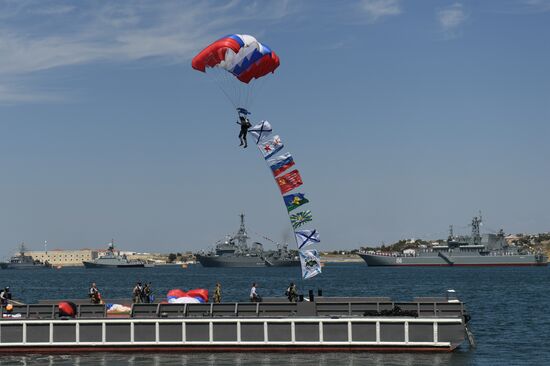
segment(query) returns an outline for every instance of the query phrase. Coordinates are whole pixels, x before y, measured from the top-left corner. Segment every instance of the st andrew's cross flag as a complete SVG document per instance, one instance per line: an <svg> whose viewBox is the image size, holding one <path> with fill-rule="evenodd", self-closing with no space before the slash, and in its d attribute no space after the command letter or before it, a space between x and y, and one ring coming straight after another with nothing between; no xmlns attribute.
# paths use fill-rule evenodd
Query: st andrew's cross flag
<svg viewBox="0 0 550 366"><path fill-rule="evenodd" d="M299 255L301 264L302 274L303 279L308 279L313 277L321 273L321 263L319 255L317 250L313 249L309 250L300 250Z"/></svg>
<svg viewBox="0 0 550 366"><path fill-rule="evenodd" d="M276 177L291 167L295 165L292 157L290 153L286 153L272 158L267 161L273 173L274 177Z"/></svg>
<svg viewBox="0 0 550 366"><path fill-rule="evenodd" d="M282 194L284 194L302 185L303 183L300 175L298 170L294 170L290 172L277 178L276 179L278 185Z"/></svg>
<svg viewBox="0 0 550 366"><path fill-rule="evenodd" d="M294 193L296 194L291 194L283 196L284 201L288 211L289 212L309 202L310 201L304 197L306 196L302 193Z"/></svg>
<svg viewBox="0 0 550 366"><path fill-rule="evenodd" d="M248 133L250 133L255 139L255 143L257 144L263 139L267 137L271 134L272 130L272 128L269 122L267 121L261 121L260 123L248 129Z"/></svg>
<svg viewBox="0 0 550 366"><path fill-rule="evenodd" d="M269 139L264 140L258 143L258 147L262 153L262 154L266 160L270 158L282 149L284 146L279 136L275 134L275 136Z"/></svg>
<svg viewBox="0 0 550 366"><path fill-rule="evenodd" d="M290 218L293 228L296 229L306 223L312 221L312 215L310 210L306 210L306 211L299 212L290 216Z"/></svg>
<svg viewBox="0 0 550 366"><path fill-rule="evenodd" d="M303 247L308 246L312 244L315 244L320 243L319 235L318 231L314 229L315 230L300 230L295 232L295 235L298 246L298 249L302 249Z"/></svg>

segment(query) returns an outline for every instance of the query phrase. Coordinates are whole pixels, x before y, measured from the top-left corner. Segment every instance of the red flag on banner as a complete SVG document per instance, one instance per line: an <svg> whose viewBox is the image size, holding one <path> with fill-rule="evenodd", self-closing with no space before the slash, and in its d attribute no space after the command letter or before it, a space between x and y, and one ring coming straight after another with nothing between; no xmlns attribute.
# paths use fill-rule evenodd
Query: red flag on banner
<svg viewBox="0 0 550 366"><path fill-rule="evenodd" d="M284 194L302 185L303 182L299 173L298 170L294 170L276 179L277 183L278 184L282 194Z"/></svg>

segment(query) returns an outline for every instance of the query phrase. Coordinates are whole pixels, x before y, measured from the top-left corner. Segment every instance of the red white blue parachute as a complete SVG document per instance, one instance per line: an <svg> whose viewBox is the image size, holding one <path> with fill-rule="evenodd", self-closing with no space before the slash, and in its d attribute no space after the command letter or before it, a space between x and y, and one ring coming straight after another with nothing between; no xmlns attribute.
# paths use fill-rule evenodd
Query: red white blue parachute
<svg viewBox="0 0 550 366"><path fill-rule="evenodd" d="M255 85L260 79L276 70L280 64L279 57L266 45L259 42L254 36L238 34L232 34L218 40L209 45L193 58L192 63L193 68L213 75L221 89L236 108L241 107L248 108L254 92Z"/></svg>

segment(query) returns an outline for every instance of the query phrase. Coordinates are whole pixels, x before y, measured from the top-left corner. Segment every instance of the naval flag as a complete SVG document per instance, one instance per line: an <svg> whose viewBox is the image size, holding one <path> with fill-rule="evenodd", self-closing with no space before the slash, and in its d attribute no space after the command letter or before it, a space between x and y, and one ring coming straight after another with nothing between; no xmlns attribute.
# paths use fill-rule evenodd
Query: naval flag
<svg viewBox="0 0 550 366"><path fill-rule="evenodd" d="M317 250L313 249L309 250L300 250L299 255L301 264L302 274L303 279L308 279L313 277L321 273L321 263L319 255Z"/></svg>
<svg viewBox="0 0 550 366"><path fill-rule="evenodd" d="M284 194L302 185L303 183L300 175L298 170L294 170L290 172L275 179L279 187L282 194Z"/></svg>
<svg viewBox="0 0 550 366"><path fill-rule="evenodd" d="M262 154L266 160L270 158L282 149L284 146L279 136L275 135L274 137L264 140L257 144L258 147L262 153Z"/></svg>
<svg viewBox="0 0 550 366"><path fill-rule="evenodd" d="M315 230L300 230L295 232L295 235L298 246L298 249L302 249L303 247L308 246L312 244L320 243L319 235L318 231L314 229Z"/></svg>
<svg viewBox="0 0 550 366"><path fill-rule="evenodd" d="M304 197L306 196L302 193L294 193L296 194L291 194L283 196L284 201L288 211L289 212L309 202L310 201Z"/></svg>
<svg viewBox="0 0 550 366"><path fill-rule="evenodd" d="M312 215L310 210L306 210L306 211L299 212L290 216L291 223L294 229L296 229L306 223L312 221Z"/></svg>
<svg viewBox="0 0 550 366"><path fill-rule="evenodd" d="M292 157L290 153L285 153L275 157L268 160L268 164L273 172L274 177L276 177L291 167L295 165Z"/></svg>
<svg viewBox="0 0 550 366"><path fill-rule="evenodd" d="M269 122L267 121L261 121L260 123L248 129L248 133L249 133L254 137L256 141L254 142L257 144L263 139L267 137L271 134L272 130L272 128Z"/></svg>

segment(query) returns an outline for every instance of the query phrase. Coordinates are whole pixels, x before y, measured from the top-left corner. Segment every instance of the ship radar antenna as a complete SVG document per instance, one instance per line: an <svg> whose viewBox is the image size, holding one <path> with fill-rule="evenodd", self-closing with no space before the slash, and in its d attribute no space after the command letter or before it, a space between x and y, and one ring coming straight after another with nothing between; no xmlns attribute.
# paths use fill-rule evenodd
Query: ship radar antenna
<svg viewBox="0 0 550 366"><path fill-rule="evenodd" d="M247 233L246 230L244 218L244 213L242 213L238 216L240 216L240 221L241 221L239 230L235 236L234 238L237 242L240 249L244 251L247 247L247 239L249 238Z"/></svg>
<svg viewBox="0 0 550 366"><path fill-rule="evenodd" d="M454 225L449 225L449 232L448 241L452 241L454 237L453 226Z"/></svg>
<svg viewBox="0 0 550 366"><path fill-rule="evenodd" d="M472 220L472 231L471 240L473 245L480 245L481 243L480 227L481 225L481 211L479 217L474 217Z"/></svg>

